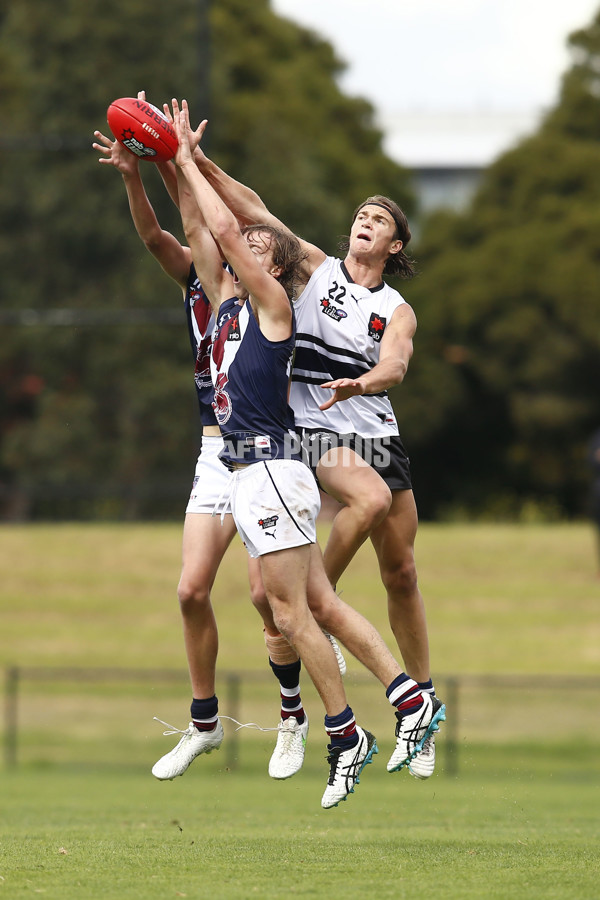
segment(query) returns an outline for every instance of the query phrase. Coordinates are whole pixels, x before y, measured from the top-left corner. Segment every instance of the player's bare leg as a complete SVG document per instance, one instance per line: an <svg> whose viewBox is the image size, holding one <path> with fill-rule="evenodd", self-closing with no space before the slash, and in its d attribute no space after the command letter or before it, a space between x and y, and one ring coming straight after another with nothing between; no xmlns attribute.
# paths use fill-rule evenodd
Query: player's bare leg
<svg viewBox="0 0 600 900"><path fill-rule="evenodd" d="M414 546L418 521L416 507L412 491L392 491L392 505L386 517L371 533L371 539L378 558L382 581L387 591L389 621L403 659L406 672L417 682L426 682L430 677L429 647L425 608L418 584L414 553Z"/></svg>
<svg viewBox="0 0 600 900"><path fill-rule="evenodd" d="M338 447L328 451L320 460L317 469L317 476L323 489L329 494L344 505L334 519L324 553L325 572L334 586L357 551L375 527L381 523L390 508L391 492L377 472L353 451L346 447Z"/></svg>
<svg viewBox="0 0 600 900"><path fill-rule="evenodd" d="M309 575L308 596L312 611L320 625L333 633L355 657L379 679L386 689L386 695L391 704L396 707L396 746L388 765L388 771L394 772L406 767L416 778L427 778L433 773L435 762L435 743L434 734L439 728L439 721L445 718L445 709L439 700L433 696L433 684L420 685L401 669L376 629L361 615L338 597L332 588L322 565L319 548L315 545L312 549L312 563Z"/></svg>
<svg viewBox="0 0 600 900"><path fill-rule="evenodd" d="M260 559L262 578L277 629L297 651L322 701L328 715L335 716L342 712L347 704L345 693L336 659L331 645L318 626L308 607L306 592L311 553L311 545L286 549L264 555Z"/></svg>
<svg viewBox="0 0 600 900"><path fill-rule="evenodd" d="M164 734L181 733L177 746L160 758L152 769L153 776L162 781L170 780L183 774L196 757L219 748L223 739L223 729L218 717L218 702L215 692L215 673L218 648L218 633L210 596L219 565L236 531L233 517L229 514L222 518L203 513L187 513L185 519L183 537L183 562L178 591L183 626L184 640L193 694L191 710L192 720L186 730L172 729Z"/></svg>
<svg viewBox="0 0 600 900"><path fill-rule="evenodd" d="M414 554L414 545L417 529L417 513L412 491L393 491L392 506L384 521L372 532L371 539L378 557L382 580L387 590L389 621L404 661L407 673L422 685L428 685L427 691L433 694L433 686L430 680L429 645L424 604L418 585ZM417 778L424 779L432 776L435 765L435 729L426 737L422 747L408 765L409 772ZM444 708L434 695L433 704L441 718L445 717ZM395 756L387 766L390 771L395 771ZM400 756L405 752L402 747Z"/></svg>
<svg viewBox="0 0 600 900"><path fill-rule="evenodd" d="M386 688L401 672L401 668L396 661L379 633L364 616L339 598L333 589L325 572L319 545L312 545L311 550L311 563L308 585L308 596L310 608L319 625L331 633L370 671L377 677Z"/></svg>
<svg viewBox="0 0 600 900"><path fill-rule="evenodd" d="M218 632L210 597L220 563L236 532L231 514L224 515L222 524L220 517L204 514L188 513L185 517L182 552L182 571L177 591L181 610L185 646L193 694L197 698L211 697L215 692L215 673L218 648Z"/></svg>
<svg viewBox="0 0 600 900"><path fill-rule="evenodd" d="M252 603L261 616L270 666L279 683L281 702L281 715L276 743L268 765L269 776L278 780L290 778L300 770L303 764L309 727L308 717L301 701L300 678L301 664L297 652L277 629L263 584L259 559L248 557L248 574Z"/></svg>
<svg viewBox="0 0 600 900"><path fill-rule="evenodd" d="M298 652L325 707L325 726L330 739L328 761L330 765L329 777L321 802L322 808L332 808L345 799L359 781L359 774L377 751L375 738L356 724L352 710L348 705L337 661L332 647L310 612L306 594L311 556L311 544L300 547L270 553L260 558L263 581L277 627Z"/></svg>

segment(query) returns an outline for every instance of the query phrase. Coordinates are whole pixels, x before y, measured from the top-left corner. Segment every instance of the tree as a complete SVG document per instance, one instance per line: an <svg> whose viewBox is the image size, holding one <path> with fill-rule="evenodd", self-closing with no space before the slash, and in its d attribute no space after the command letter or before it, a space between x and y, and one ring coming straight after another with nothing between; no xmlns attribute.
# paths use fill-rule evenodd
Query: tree
<svg viewBox="0 0 600 900"><path fill-rule="evenodd" d="M11 131L0 138L0 258L2 311L65 308L81 311L81 323L58 327L6 325L0 357L0 503L14 515L130 515L181 514L198 445L191 369L182 313L179 329L160 324L85 325L88 311L165 310L181 301L176 288L160 271L134 234L120 177L98 165L91 147L93 129L106 129L105 114L111 100L144 90L155 105L185 95L197 120L203 119L208 104L210 153L235 176L251 184L303 236L334 250L331 237L346 231L352 207L376 189L411 207L407 172L385 157L369 103L342 95L334 80L343 68L329 45L314 34L274 15L267 0L220 0L210 6L210 23L201 18L210 5L196 0L177 0L151 9L141 0L65 0L60 10L36 0L0 1L0 110ZM148 190L162 225L182 237L180 220L150 163L143 163ZM170 495L170 507L160 503L160 492Z"/></svg>
<svg viewBox="0 0 600 900"><path fill-rule="evenodd" d="M600 14L589 28L572 36L576 64L564 79L560 101L536 134L499 158L488 170L470 208L463 215L437 214L425 225L419 253L423 274L410 293L419 314L419 355L436 357L437 379L427 364L415 367L413 415L407 429L416 435L417 462L421 453L428 508L439 511L441 506L464 507L473 512L496 510L518 512L528 501L566 515L584 512L587 480L584 450L588 436L600 421L600 80ZM424 429L416 405L433 407Z"/></svg>

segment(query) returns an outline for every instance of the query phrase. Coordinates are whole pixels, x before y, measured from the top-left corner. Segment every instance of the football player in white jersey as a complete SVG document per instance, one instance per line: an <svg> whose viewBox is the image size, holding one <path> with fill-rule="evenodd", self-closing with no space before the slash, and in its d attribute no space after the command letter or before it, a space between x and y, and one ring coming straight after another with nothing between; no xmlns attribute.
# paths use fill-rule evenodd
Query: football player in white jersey
<svg viewBox="0 0 600 900"><path fill-rule="evenodd" d="M102 153L101 163L112 166L122 175L133 221L139 236L167 274L180 286L184 298L193 347L196 351L196 380L202 426L202 444L190 497L186 510L182 546L182 570L177 590L182 618L184 640L192 690L191 721L175 747L154 765L152 772L160 780L169 780L184 773L196 756L219 747L223 738L215 689L218 632L211 601L211 590L222 559L236 532L230 511L220 519L212 516L213 509L221 493L227 489L230 475L217 457L224 443L212 409L214 389L210 381L208 354L210 350L214 321L208 301L196 277L190 248L182 245L175 236L161 228L143 185L138 160L117 142L96 131L93 148ZM257 562L249 559L248 567L252 601L262 617L271 668L280 682L281 718L276 746L269 763L269 774L276 779L292 777L302 766L308 726L300 695L300 664L298 654L276 628L264 591ZM159 164L164 181L175 204L181 205L173 164ZM179 732L174 728L166 734Z"/></svg>
<svg viewBox="0 0 600 900"><path fill-rule="evenodd" d="M345 259L330 259L320 248L301 240L306 256L300 279L304 286L295 303L298 324L297 349L291 398L297 425L304 429L305 446L321 487L343 505L334 520L324 555L326 571L334 586L358 549L369 536L377 555L381 577L387 593L389 620L408 674L433 696L425 608L418 584L414 553L418 517L410 479L409 466L386 390L403 382L413 351L416 317L411 307L383 281L384 273L409 277L414 273L404 249L411 236L405 215L395 202L381 195L367 198L354 213ZM233 179L197 148L194 162L236 216L251 221L287 227L269 212L258 194ZM435 745L432 737L408 768L418 779L431 776L435 762Z"/></svg>

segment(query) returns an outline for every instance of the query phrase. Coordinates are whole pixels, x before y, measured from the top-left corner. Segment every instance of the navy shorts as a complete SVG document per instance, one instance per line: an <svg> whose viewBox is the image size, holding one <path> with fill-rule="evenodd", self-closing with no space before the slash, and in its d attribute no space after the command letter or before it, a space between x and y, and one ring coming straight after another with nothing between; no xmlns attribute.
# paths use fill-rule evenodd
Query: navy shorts
<svg viewBox="0 0 600 900"><path fill-rule="evenodd" d="M382 478L392 491L411 490L412 486L410 470L410 462L401 439L398 435L391 435L374 438L367 438L355 433L344 434L318 429L300 428L299 433L303 460L311 469L317 479L316 469L320 459L330 450L340 447L348 447L369 464Z"/></svg>

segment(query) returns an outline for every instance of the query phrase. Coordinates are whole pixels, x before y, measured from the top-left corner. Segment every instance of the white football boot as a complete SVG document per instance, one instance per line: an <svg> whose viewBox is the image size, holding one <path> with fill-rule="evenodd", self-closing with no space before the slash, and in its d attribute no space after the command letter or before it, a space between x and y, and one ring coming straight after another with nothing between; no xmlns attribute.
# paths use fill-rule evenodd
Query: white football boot
<svg viewBox="0 0 600 900"><path fill-rule="evenodd" d="M276 745L270 760L268 770L270 777L281 780L290 778L300 770L303 764L307 737L309 726L308 718L305 713L304 723L300 724L294 716L281 720Z"/></svg>
<svg viewBox="0 0 600 900"><path fill-rule="evenodd" d="M183 775L195 758L201 754L206 753L219 749L224 736L224 731L221 723L218 719L213 731L199 731L191 721L186 731L175 729L164 734L180 733L182 736L175 748L158 760L152 768L152 774L161 781L174 779L175 777Z"/></svg>
<svg viewBox="0 0 600 900"><path fill-rule="evenodd" d="M346 799L349 794L354 792L354 786L360 782L359 776L363 768L372 762L372 756L378 753L375 737L370 733L357 725L356 730L359 737L357 745L346 751L328 744L329 754L327 758L330 765L330 772L327 786L322 798L321 805L325 809L334 807Z"/></svg>

